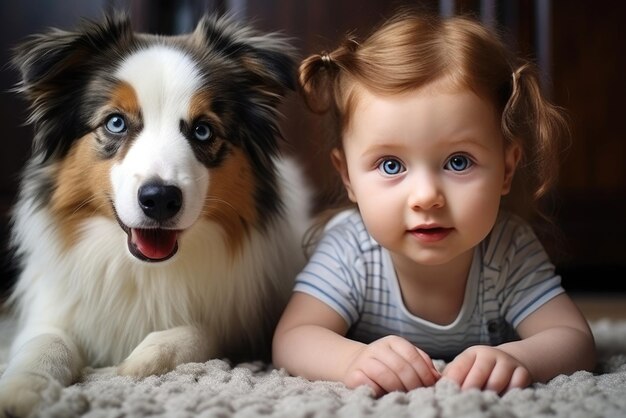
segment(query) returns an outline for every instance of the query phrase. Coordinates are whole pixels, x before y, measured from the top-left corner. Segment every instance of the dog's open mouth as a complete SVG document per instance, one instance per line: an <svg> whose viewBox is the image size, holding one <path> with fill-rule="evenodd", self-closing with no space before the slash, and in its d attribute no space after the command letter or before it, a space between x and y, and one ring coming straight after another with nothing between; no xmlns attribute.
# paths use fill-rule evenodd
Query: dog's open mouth
<svg viewBox="0 0 626 418"><path fill-rule="evenodd" d="M128 247L130 252L136 257L141 260L155 262L164 261L175 255L178 249L178 239L179 231L166 229L139 229L131 228L127 231L128 237Z"/></svg>
<svg viewBox="0 0 626 418"><path fill-rule="evenodd" d="M133 256L140 260L150 262L159 262L167 260L174 256L178 250L178 239L182 230L158 228L131 228L124 224L115 211L115 217L119 225L127 235L127 243L129 251Z"/></svg>
<svg viewBox="0 0 626 418"><path fill-rule="evenodd" d="M151 262L160 262L168 259L175 255L178 249L178 238L180 231L178 230L156 228L150 229L129 228L121 222L118 217L118 222L127 235L127 244L130 253L140 260Z"/></svg>

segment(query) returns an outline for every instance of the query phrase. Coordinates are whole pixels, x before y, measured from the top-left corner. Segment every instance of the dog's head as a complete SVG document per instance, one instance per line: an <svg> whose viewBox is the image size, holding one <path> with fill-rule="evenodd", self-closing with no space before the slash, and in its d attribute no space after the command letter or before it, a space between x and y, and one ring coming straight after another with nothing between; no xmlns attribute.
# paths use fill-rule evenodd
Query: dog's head
<svg viewBox="0 0 626 418"><path fill-rule="evenodd" d="M165 261L177 252L179 235L202 217L220 222L234 242L252 225L261 227L280 210L273 158L278 150L277 106L287 90L293 87L295 72L291 46L278 34L260 34L228 17L204 17L192 34L168 37L134 33L127 16L106 17L102 23L88 23L74 32L55 30L33 37L17 48L14 60L23 77L17 89L25 95L31 106L30 122L35 128L34 151L30 170L46 167L47 179L37 185L41 192L40 203L50 206L69 242L76 238L85 219L96 215L116 219L127 234L129 252L142 261Z"/></svg>

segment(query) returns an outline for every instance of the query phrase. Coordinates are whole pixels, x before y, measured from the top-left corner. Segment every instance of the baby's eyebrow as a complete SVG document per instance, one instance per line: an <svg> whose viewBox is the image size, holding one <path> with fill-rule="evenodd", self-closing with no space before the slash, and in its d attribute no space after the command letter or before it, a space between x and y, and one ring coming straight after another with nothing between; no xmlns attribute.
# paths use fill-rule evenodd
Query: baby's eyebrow
<svg viewBox="0 0 626 418"><path fill-rule="evenodd" d="M478 147L486 150L489 149L489 146L477 136L473 135L461 134L463 135L453 135L445 139L444 139L448 145L459 147L467 146Z"/></svg>
<svg viewBox="0 0 626 418"><path fill-rule="evenodd" d="M378 143L369 147L362 152L362 156L365 157L373 156L373 155L377 156L381 154L390 154L399 153L407 148L403 145L399 144L390 141L388 142Z"/></svg>

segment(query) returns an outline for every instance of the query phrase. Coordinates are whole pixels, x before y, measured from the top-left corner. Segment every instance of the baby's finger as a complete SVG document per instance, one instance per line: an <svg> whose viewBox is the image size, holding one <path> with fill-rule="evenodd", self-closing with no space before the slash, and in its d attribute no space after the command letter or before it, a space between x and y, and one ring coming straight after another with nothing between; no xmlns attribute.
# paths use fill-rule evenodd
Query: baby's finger
<svg viewBox="0 0 626 418"><path fill-rule="evenodd" d="M415 388L425 386L426 384L419 373L415 366L404 357L392 350L389 350L398 358L394 358L392 365L391 359L391 355L385 360L390 361L386 364L394 371L402 383L404 391L409 391ZM423 365L422 368L428 370Z"/></svg>
<svg viewBox="0 0 626 418"><path fill-rule="evenodd" d="M368 378L380 386L385 392L402 391L407 391L401 379L391 367L386 363L390 360L386 359L384 362L377 358L373 358L365 364L361 368ZM394 352L393 355L398 356Z"/></svg>
<svg viewBox="0 0 626 418"><path fill-rule="evenodd" d="M440 375L436 370L432 361L426 353L417 348L407 341L403 344L392 344L391 349L399 355L403 359L404 363L401 370L395 369L404 382L408 390L418 387L429 386L433 385L439 379Z"/></svg>
<svg viewBox="0 0 626 418"><path fill-rule="evenodd" d="M506 390L510 383L515 367L505 363L506 362L500 362L495 365L483 389L493 391L499 394L503 393L505 389Z"/></svg>
<svg viewBox="0 0 626 418"><path fill-rule="evenodd" d="M526 368L522 367L517 367L513 372L512 377L511 375L510 381L505 391L506 392L514 388L524 388L528 386L532 383L532 378L529 372Z"/></svg>
<svg viewBox="0 0 626 418"><path fill-rule="evenodd" d="M347 381L346 386L352 389L365 385L370 387L373 391L375 397L379 397L385 394L387 392L371 379L361 370L355 370Z"/></svg>
<svg viewBox="0 0 626 418"><path fill-rule="evenodd" d="M425 386L429 386L434 384L441 378L441 374L439 372L436 368L432 360L428 354L422 350L414 346L414 348L419 357L416 361L412 361L411 363L420 376Z"/></svg>
<svg viewBox="0 0 626 418"><path fill-rule="evenodd" d="M473 388L482 389L486 384L496 364L495 358L488 357L475 360L461 387L464 390Z"/></svg>
<svg viewBox="0 0 626 418"><path fill-rule="evenodd" d="M459 355L450 363L444 369L442 374L443 376L452 380L459 384L459 386L462 386L474 363L476 358L474 354L470 352L464 352Z"/></svg>

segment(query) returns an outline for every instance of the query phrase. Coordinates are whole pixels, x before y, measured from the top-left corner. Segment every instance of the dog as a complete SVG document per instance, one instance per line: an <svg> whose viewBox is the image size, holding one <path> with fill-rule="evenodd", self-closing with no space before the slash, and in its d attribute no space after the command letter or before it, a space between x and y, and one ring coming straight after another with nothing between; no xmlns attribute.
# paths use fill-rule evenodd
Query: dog
<svg viewBox="0 0 626 418"><path fill-rule="evenodd" d="M0 416L27 416L36 412L45 392L74 383L84 367L116 367L119 374L140 377L165 373L186 362L203 362L216 357L236 360L268 357L274 326L292 290L293 279L304 262L301 239L308 225L309 199L305 182L294 161L282 156L279 105L295 84L294 50L285 35L260 32L230 16L204 16L191 34L162 36L134 32L128 16L116 14L97 22L86 21L74 31L54 30L33 36L15 49L14 63L22 77L16 89L30 104L29 122L34 128L33 152L26 164L12 217L12 241L21 273L8 300L18 313L19 324L7 367L0 379Z"/></svg>

